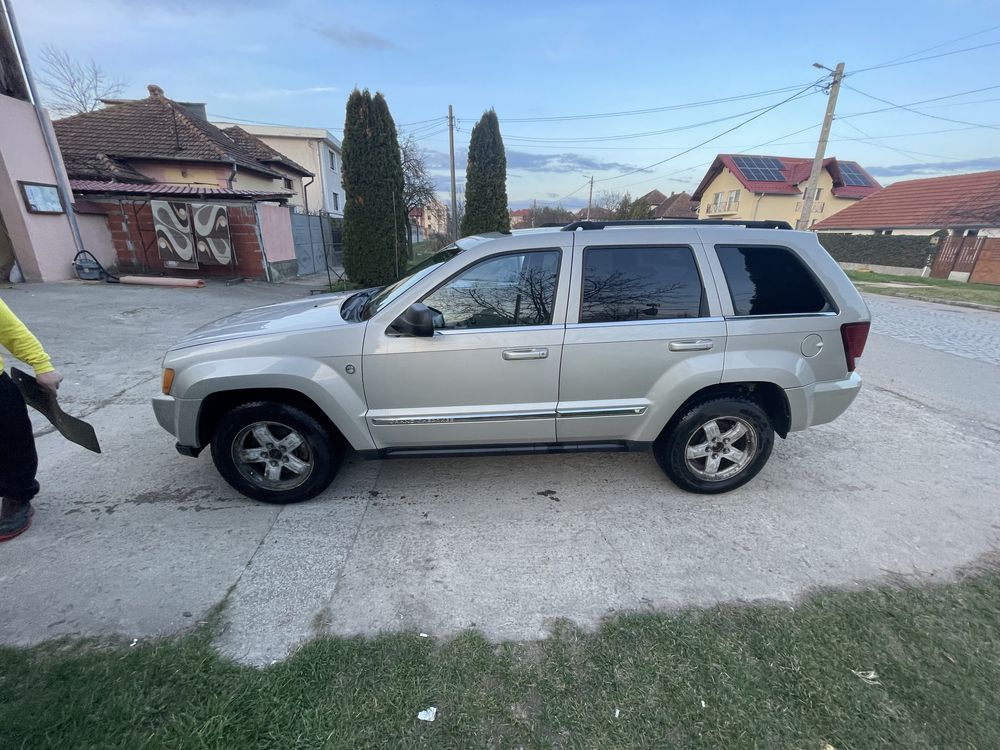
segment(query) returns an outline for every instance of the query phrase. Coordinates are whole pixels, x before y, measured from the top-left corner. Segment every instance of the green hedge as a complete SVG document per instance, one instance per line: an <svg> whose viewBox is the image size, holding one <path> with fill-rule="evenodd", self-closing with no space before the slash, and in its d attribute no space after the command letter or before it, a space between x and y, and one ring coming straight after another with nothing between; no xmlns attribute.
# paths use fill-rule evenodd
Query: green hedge
<svg viewBox="0 0 1000 750"><path fill-rule="evenodd" d="M937 252L938 246L931 243L931 236L822 234L817 235L821 243L835 260L842 262L885 265L912 268L922 268L930 263Z"/></svg>

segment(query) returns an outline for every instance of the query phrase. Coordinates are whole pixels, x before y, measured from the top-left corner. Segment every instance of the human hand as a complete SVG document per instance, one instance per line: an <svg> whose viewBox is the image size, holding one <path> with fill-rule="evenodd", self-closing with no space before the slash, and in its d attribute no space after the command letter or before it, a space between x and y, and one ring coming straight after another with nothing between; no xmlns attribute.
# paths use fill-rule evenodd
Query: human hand
<svg viewBox="0 0 1000 750"><path fill-rule="evenodd" d="M54 396L56 396L59 386L64 377L58 372L53 370L36 376L36 381Z"/></svg>

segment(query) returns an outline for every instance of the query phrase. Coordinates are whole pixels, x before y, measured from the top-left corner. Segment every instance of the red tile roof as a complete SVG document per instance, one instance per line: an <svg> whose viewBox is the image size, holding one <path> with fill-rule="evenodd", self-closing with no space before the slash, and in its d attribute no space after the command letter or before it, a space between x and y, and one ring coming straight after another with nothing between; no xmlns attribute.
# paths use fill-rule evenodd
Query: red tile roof
<svg viewBox="0 0 1000 750"><path fill-rule="evenodd" d="M792 157L765 156L761 158L775 159L781 163L784 182L748 180L732 159L743 154L718 154L691 198L696 201L700 201L711 183L726 167L746 189L754 193L796 195L804 191L798 187L808 180L811 172L812 159ZM833 184L832 192L835 197L844 198L863 198L877 192L882 186L856 162L840 161L833 156L824 160L823 168L830 173ZM868 187L845 185L840 172L840 164L854 166L871 181L872 186Z"/></svg>
<svg viewBox="0 0 1000 750"><path fill-rule="evenodd" d="M150 87L151 94L148 98L115 103L98 110L80 114L54 121L53 125L66 168L71 178L143 182L151 181L131 167L129 161L146 159L235 164L242 169L275 178L282 177L218 128L196 116L179 104L165 97L157 87Z"/></svg>
<svg viewBox="0 0 1000 750"><path fill-rule="evenodd" d="M898 182L814 225L812 229L885 229L898 227L917 228L942 228L954 226L977 227L1000 227L1000 170L985 172L902 181Z"/></svg>
<svg viewBox="0 0 1000 750"><path fill-rule="evenodd" d="M258 198L278 200L292 196L292 191L274 191L165 184L166 183L148 184L125 183L110 181L70 179L70 185L74 194L114 194L208 196L246 198Z"/></svg>

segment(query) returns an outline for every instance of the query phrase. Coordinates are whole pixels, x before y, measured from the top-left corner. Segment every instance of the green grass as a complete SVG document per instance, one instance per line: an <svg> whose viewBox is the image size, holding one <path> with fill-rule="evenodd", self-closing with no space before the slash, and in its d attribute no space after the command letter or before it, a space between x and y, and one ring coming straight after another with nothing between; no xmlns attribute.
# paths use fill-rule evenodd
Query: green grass
<svg viewBox="0 0 1000 750"><path fill-rule="evenodd" d="M890 275L861 271L845 271L854 282L896 282L927 285L927 287L918 287L909 289L863 286L864 291L892 296L900 296L931 301L952 302L957 301L996 306L1000 307L1000 285L974 284L938 279Z"/></svg>
<svg viewBox="0 0 1000 750"><path fill-rule="evenodd" d="M212 625L182 637L129 646L92 641L59 641L28 649L0 648L0 743L5 748L355 748L367 747L498 748L822 748L865 748L1000 748L1000 574L988 572L950 584L927 587L889 587L863 592L821 592L798 606L722 607L668 614L617 616L592 635L563 624L546 642L493 645L474 632L443 643L409 634L366 639L319 638L282 663L260 670L234 665L217 656L211 647ZM417 721L416 712L433 705L439 709L435 723ZM877 684L869 684L854 672L877 672Z"/></svg>

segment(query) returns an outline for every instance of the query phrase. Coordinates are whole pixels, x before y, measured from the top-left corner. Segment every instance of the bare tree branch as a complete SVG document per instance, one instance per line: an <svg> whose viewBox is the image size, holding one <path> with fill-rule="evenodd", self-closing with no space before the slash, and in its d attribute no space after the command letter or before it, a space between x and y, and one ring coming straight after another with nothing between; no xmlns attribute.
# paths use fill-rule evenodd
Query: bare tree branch
<svg viewBox="0 0 1000 750"><path fill-rule="evenodd" d="M124 89L124 82L110 77L93 59L83 62L73 59L65 52L47 44L41 51L42 64L38 80L47 93L45 104L56 117L63 117L93 111L101 107L101 100L120 96Z"/></svg>

